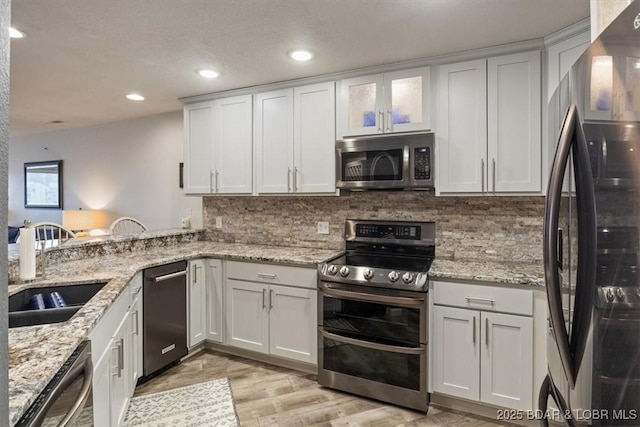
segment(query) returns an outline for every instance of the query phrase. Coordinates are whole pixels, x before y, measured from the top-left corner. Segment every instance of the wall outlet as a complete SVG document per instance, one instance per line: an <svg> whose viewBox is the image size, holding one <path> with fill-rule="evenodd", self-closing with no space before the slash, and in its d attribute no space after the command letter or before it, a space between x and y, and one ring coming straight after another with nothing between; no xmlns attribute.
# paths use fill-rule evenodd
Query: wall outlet
<svg viewBox="0 0 640 427"><path fill-rule="evenodd" d="M329 222L327 222L321 221L323 222L317 222L317 232L320 234L329 234Z"/></svg>
<svg viewBox="0 0 640 427"><path fill-rule="evenodd" d="M222 229L222 218L221 216L217 216L215 220L215 225L216 229Z"/></svg>

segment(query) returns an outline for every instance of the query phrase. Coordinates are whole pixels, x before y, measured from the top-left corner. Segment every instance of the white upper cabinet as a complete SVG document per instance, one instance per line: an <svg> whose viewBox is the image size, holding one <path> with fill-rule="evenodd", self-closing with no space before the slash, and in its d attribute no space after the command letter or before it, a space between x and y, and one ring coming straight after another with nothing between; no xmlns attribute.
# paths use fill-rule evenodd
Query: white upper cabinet
<svg viewBox="0 0 640 427"><path fill-rule="evenodd" d="M430 67L412 69L341 80L340 85L340 95L338 105L338 125L336 135L337 139L350 136L409 131L426 130L430 128L429 96L430 82Z"/></svg>
<svg viewBox="0 0 640 427"><path fill-rule="evenodd" d="M236 97L187 105L184 109L184 133L185 137L184 154L185 168L184 175L185 181L184 186L186 194L206 194L225 193L244 194L252 192L252 98L250 94Z"/></svg>
<svg viewBox="0 0 640 427"><path fill-rule="evenodd" d="M540 51L529 52L441 66L438 73L438 105L436 134L437 138L438 161L436 189L438 193L518 193L541 192L541 88Z"/></svg>
<svg viewBox="0 0 640 427"><path fill-rule="evenodd" d="M186 194L204 194L213 192L211 175L213 166L213 146L215 130L213 124L214 119L215 101L187 105L184 109L184 160L185 164L183 173L184 181L184 190Z"/></svg>
<svg viewBox="0 0 640 427"><path fill-rule="evenodd" d="M438 104L436 137L437 163L437 179L436 188L437 192L481 192L485 190L485 173L487 149L486 75L486 60L478 60L440 66L438 73Z"/></svg>
<svg viewBox="0 0 640 427"><path fill-rule="evenodd" d="M258 194L279 193L335 193L335 92L334 81L259 94L255 96L256 107L255 126L257 189Z"/></svg>
<svg viewBox="0 0 640 427"><path fill-rule="evenodd" d="M246 194L252 192L252 171L253 167L252 156L252 99L251 95L235 97L217 100L217 113L215 123L216 130L215 151L215 192L222 193Z"/></svg>
<svg viewBox="0 0 640 427"><path fill-rule="evenodd" d="M330 193L335 192L335 142L334 138L335 126L335 82L329 82L294 88L294 191L304 193Z"/></svg>
<svg viewBox="0 0 640 427"><path fill-rule="evenodd" d="M585 67L588 71L586 76L587 80L585 98L585 119L600 120L635 121L640 111L640 71L640 51L636 48L620 48L600 52L596 50L587 58L588 62Z"/></svg>
<svg viewBox="0 0 640 427"><path fill-rule="evenodd" d="M255 96L256 107L255 122L255 130L257 173L257 187L258 193L288 193L292 191L293 167L293 89L282 90L259 94Z"/></svg>
<svg viewBox="0 0 640 427"><path fill-rule="evenodd" d="M497 57L488 59L487 86L488 159L490 163L490 180L487 185L490 192L541 192L541 186L541 75L540 52L534 51Z"/></svg>

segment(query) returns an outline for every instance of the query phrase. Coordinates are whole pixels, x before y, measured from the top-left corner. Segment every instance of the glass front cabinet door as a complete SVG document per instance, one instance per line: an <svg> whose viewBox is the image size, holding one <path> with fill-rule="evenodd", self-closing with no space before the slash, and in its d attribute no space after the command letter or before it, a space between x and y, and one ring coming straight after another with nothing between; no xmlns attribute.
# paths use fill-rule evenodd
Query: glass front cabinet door
<svg viewBox="0 0 640 427"><path fill-rule="evenodd" d="M585 104L585 114L587 119L598 120L635 121L640 111L640 52L637 48L620 46L606 51L596 52L588 58L587 73L588 84L586 85Z"/></svg>
<svg viewBox="0 0 640 427"><path fill-rule="evenodd" d="M351 136L425 130L430 129L429 110L430 67L419 68L342 80L340 84L339 93L337 139Z"/></svg>

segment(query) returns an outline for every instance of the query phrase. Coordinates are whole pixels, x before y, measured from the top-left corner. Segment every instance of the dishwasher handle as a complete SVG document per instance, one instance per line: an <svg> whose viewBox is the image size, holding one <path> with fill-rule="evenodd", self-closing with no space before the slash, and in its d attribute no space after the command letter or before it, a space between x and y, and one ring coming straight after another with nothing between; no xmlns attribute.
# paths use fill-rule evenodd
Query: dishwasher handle
<svg viewBox="0 0 640 427"><path fill-rule="evenodd" d="M155 277L152 277L153 283L157 283L172 279L177 277L186 276L187 272L188 271L185 270L181 271L164 275Z"/></svg>

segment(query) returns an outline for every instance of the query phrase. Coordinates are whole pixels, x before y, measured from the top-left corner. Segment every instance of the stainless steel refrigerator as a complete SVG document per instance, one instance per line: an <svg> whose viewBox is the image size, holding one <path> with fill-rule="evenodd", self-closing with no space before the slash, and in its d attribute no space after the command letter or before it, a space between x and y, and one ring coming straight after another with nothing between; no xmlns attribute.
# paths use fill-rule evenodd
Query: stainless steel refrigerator
<svg viewBox="0 0 640 427"><path fill-rule="evenodd" d="M639 240L640 218L640 0L636 0L594 41L561 82L549 105L548 133L558 144L553 162L545 206L544 229L544 262L549 314L548 375L540 388L538 417L543 427L553 420L570 426L586 424L598 426L640 425L640 244Z"/></svg>

